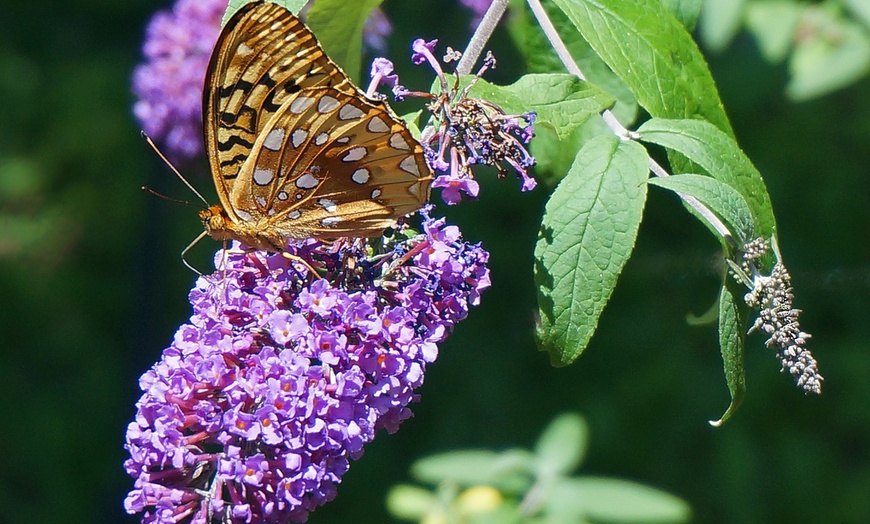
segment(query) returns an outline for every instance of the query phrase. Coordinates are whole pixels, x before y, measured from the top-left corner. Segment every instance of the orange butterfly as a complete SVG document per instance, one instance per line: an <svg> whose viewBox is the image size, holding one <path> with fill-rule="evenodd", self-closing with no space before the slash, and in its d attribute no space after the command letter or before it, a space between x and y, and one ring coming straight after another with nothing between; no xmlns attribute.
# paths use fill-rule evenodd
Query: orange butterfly
<svg viewBox="0 0 870 524"><path fill-rule="evenodd" d="M212 174L221 203L200 212L206 234L218 240L235 239L255 249L282 252L288 239L378 236L400 217L417 210L428 200L432 174L424 158L423 149L404 124L383 101L369 99L325 53L309 29L284 7L268 2L247 3L230 18L220 34L206 74L203 105L205 142Z"/></svg>

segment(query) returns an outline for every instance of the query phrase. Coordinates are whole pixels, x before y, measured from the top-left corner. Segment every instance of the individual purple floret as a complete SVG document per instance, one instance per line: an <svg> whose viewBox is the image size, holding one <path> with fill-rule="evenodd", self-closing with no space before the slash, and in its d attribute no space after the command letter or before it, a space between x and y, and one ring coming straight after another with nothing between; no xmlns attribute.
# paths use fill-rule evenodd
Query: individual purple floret
<svg viewBox="0 0 870 524"><path fill-rule="evenodd" d="M460 202L462 193L476 198L480 187L474 179L474 166L489 165L496 167L501 178L511 169L522 182L522 190L527 191L535 188L536 182L529 174L529 169L536 163L525 147L534 135L533 125L537 115L532 111L519 115L509 115L499 106L491 102L469 96L470 90L486 70L495 66L495 59L488 52L481 68L469 84L460 90L458 76L449 82L443 71L441 64L434 54L437 41L417 39L412 45L412 61L416 64L429 63L439 80L441 93L435 94L409 91L397 83L392 91L398 100L411 96L431 99L426 108L433 114L433 132L423 132L422 144L426 152L428 163L439 176L433 181L432 188L443 188L442 199L451 206ZM462 54L448 47L444 59L445 63L457 61Z"/></svg>
<svg viewBox="0 0 870 524"><path fill-rule="evenodd" d="M168 154L178 160L195 157L203 152L202 125L202 95L205 73L211 53L219 34L221 18L227 6L226 0L179 0L172 9L156 13L148 24L143 50L146 61L135 68L133 75L133 92L137 100L133 110L144 131L163 144Z"/></svg>
<svg viewBox="0 0 870 524"><path fill-rule="evenodd" d="M278 254L244 251L237 245L216 255L217 273L199 279L189 296L194 311L188 323L180 327L158 363L140 378L141 396L134 421L128 425L125 470L137 480L124 505L129 513L143 513L142 522L304 522L311 511L332 499L351 458L357 459L380 428L394 433L402 421L413 415L407 406L419 398L414 392L423 382L426 365L437 359L438 345L480 300L480 292L490 285L486 251L462 240L459 230L441 220L425 219L423 234L365 245L363 241L341 240L330 243L308 240L291 243L286 251L320 272L321 279L308 274L305 265Z"/></svg>

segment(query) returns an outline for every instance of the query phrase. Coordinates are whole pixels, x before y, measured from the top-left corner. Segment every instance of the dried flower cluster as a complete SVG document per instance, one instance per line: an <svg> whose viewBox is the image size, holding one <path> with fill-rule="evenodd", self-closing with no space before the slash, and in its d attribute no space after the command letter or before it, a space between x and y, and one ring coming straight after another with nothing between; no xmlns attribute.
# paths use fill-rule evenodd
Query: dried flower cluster
<svg viewBox="0 0 870 524"><path fill-rule="evenodd" d="M766 276L759 273L756 268L757 261L768 252L768 243L760 238L747 243L742 250L741 268L746 276L751 275L752 290L744 296L744 301L749 307L759 310L759 314L749 332L760 331L770 336L766 342L767 347L776 349L777 356L782 363L782 370L788 372L795 380L797 385L807 393L820 394L823 377L819 374L816 361L806 345L811 336L800 329L799 318L801 311L793 307L794 297L790 274L784 265L779 261L774 265L770 275Z"/></svg>
<svg viewBox="0 0 870 524"><path fill-rule="evenodd" d="M437 40L427 41L418 38L412 45L412 61L416 64L428 63L436 73L441 89L440 93L413 92L398 84L390 62L377 71L373 70L372 75L388 80L397 99L410 96L430 99L427 109L433 116L432 127L423 132L422 143L426 151L429 164L439 175L432 184L432 188L442 188L442 199L450 205L460 203L462 193L475 198L479 193L479 184L474 178L474 167L484 165L494 166L502 178L512 169L522 181L522 191L528 191L536 187L536 181L529 176L529 169L536 163L525 147L534 135L535 112L530 111L520 115L509 115L497 104L469 96L470 90L486 71L495 66L495 58L488 52L481 68L469 84L460 90L459 77L455 75L451 85L434 53ZM445 63L456 61L462 54L448 47L444 60Z"/></svg>

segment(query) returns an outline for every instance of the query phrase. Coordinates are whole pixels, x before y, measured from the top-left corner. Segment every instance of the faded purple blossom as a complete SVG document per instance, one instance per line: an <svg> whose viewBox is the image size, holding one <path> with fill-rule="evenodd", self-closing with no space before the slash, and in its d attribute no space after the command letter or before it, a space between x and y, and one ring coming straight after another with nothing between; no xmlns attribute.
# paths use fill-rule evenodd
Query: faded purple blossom
<svg viewBox="0 0 870 524"><path fill-rule="evenodd" d="M471 10L474 15L471 23L472 27L476 27L480 22L492 3L492 0L460 0L460 3Z"/></svg>
<svg viewBox="0 0 870 524"><path fill-rule="evenodd" d="M364 25L364 31L363 36L364 44L370 49L377 52L384 52L387 47L386 38L392 34L393 27L386 15L381 7L377 7L371 12Z"/></svg>
<svg viewBox="0 0 870 524"><path fill-rule="evenodd" d="M146 61L135 68L133 75L133 92L137 100L133 110L144 131L163 144L168 154L175 159L193 158L203 152L202 125L202 94L205 74L210 55L219 35L221 18L227 6L226 0L179 0L172 9L156 13L148 24L143 50Z"/></svg>
<svg viewBox="0 0 870 524"><path fill-rule="evenodd" d="M311 277L302 264L278 254L245 251L236 246L215 256L217 273L199 279L189 298L194 311L189 322L180 327L159 362L140 378L142 392L134 421L128 425L125 470L137 480L124 505L129 513L143 513L142 522L304 522L311 511L332 499L350 460L358 458L380 428L394 433L401 422L412 415L408 405L419 398L413 391L422 384L426 366L437 358L438 345L480 300L480 292L489 286L488 254L477 245L464 242L457 227L426 218L423 235L371 243L349 240L327 243L311 240L290 243L286 251L318 270L322 278Z"/></svg>
<svg viewBox="0 0 870 524"><path fill-rule="evenodd" d="M535 164L535 160L525 147L534 135L535 112L531 111L518 115L509 115L495 103L469 96L469 92L486 70L495 66L495 58L488 52L481 68L469 84L460 90L458 79L449 82L435 54L436 39L428 42L418 38L412 45L412 61L416 64L428 63L435 72L440 84L440 94L412 92L397 84L393 90L397 99L412 96L430 99L428 109L434 116L432 132L424 132L421 142L425 150L429 165L439 175L433 183L434 188L443 188L442 197L450 205L460 202L462 192L472 197L477 197L479 186L474 179L474 167L482 165L495 166L500 178L512 170L520 180L522 192L536 187L536 182L528 172ZM444 60L449 63L458 60L460 53L448 47Z"/></svg>

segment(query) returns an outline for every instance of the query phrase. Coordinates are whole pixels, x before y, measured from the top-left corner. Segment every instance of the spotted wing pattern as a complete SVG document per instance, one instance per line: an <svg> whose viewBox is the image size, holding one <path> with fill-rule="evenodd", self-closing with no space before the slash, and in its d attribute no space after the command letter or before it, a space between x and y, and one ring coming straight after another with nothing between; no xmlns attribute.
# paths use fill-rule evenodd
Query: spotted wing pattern
<svg viewBox="0 0 870 524"><path fill-rule="evenodd" d="M325 54L311 32L285 8L268 2L246 3L228 22L220 35L207 72L204 100L205 136L214 181L223 207L214 206L201 214L207 233L218 239L234 238L253 247L279 251L288 238L359 236L377 236L398 217L417 210L427 200L432 177L420 145L384 102L368 99Z"/></svg>

